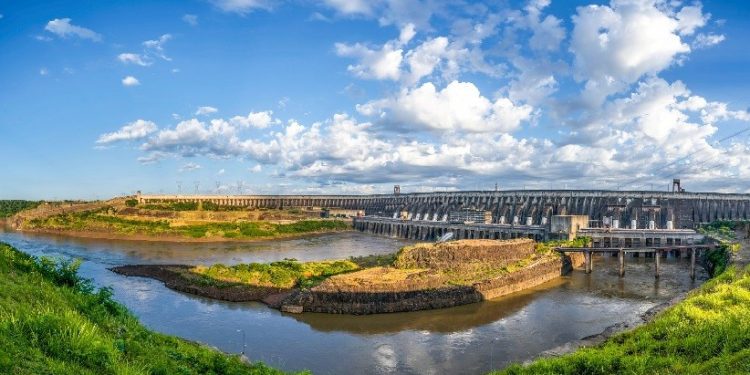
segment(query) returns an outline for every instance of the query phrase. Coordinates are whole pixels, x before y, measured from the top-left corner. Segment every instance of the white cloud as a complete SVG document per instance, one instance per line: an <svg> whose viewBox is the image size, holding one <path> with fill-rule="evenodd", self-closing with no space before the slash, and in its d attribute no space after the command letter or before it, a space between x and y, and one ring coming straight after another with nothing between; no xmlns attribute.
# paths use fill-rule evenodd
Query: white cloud
<svg viewBox="0 0 750 375"><path fill-rule="evenodd" d="M679 55L690 51L690 47L682 41L679 34L687 34L700 25L694 21L695 16L693 8L686 13L684 21L679 21L671 16L667 11L660 10L653 1L643 0L613 0L610 6L592 5L578 8L577 14L573 16L574 25L570 50L575 54L575 67L576 77L586 82L585 97L591 105L596 105L609 95L620 91L646 74L655 74L675 63Z"/></svg>
<svg viewBox="0 0 750 375"><path fill-rule="evenodd" d="M245 116L236 116L230 119L230 122L234 125L245 127L252 127L261 129L266 128L272 125L279 124L280 120L273 118L273 111L268 111L256 112L252 112Z"/></svg>
<svg viewBox="0 0 750 375"><path fill-rule="evenodd" d="M703 14L700 2L695 5L683 7L676 15L676 19L678 20L678 28L680 35L692 35L695 31L697 29L704 26L710 18L711 14Z"/></svg>
<svg viewBox="0 0 750 375"><path fill-rule="evenodd" d="M49 74L49 73L48 69L43 67L44 68L40 68L39 73L40 75L45 76Z"/></svg>
<svg viewBox="0 0 750 375"><path fill-rule="evenodd" d="M693 48L698 49L707 48L719 44L725 40L725 36L721 34L717 35L718 34L708 33L710 34L698 33L692 44Z"/></svg>
<svg viewBox="0 0 750 375"><path fill-rule="evenodd" d="M122 79L122 84L127 87L135 86L140 85L140 84L139 80L132 76L126 76L126 77Z"/></svg>
<svg viewBox="0 0 750 375"><path fill-rule="evenodd" d="M208 106L200 106L195 113L196 116L206 115L218 112L218 109L214 107Z"/></svg>
<svg viewBox="0 0 750 375"><path fill-rule="evenodd" d="M64 18L62 19L54 19L48 22L45 28L45 30L62 38L67 38L73 36L94 41L101 41L102 39L101 35L89 29L71 24L71 18Z"/></svg>
<svg viewBox="0 0 750 375"><path fill-rule="evenodd" d="M262 171L262 166L259 164L256 165L248 169L250 172L254 173L258 173Z"/></svg>
<svg viewBox="0 0 750 375"><path fill-rule="evenodd" d="M182 20L191 26L197 26L198 24L198 16L193 14L186 14L182 16Z"/></svg>
<svg viewBox="0 0 750 375"><path fill-rule="evenodd" d="M334 9L341 14L350 15L358 14L363 15L371 15L373 12L373 7L376 2L367 0L324 0L323 2L328 6Z"/></svg>
<svg viewBox="0 0 750 375"><path fill-rule="evenodd" d="M217 175L224 175L226 171L224 170L226 169L221 168L223 169L220 169L217 173Z"/></svg>
<svg viewBox="0 0 750 375"><path fill-rule="evenodd" d="M117 56L119 61L125 64L133 64L141 66L148 66L152 64L152 62L147 60L146 58L138 54L132 53L122 53Z"/></svg>
<svg viewBox="0 0 750 375"><path fill-rule="evenodd" d="M142 43L143 45L149 53L162 59L168 61L172 59L165 55L164 46L168 41L172 39L172 34L162 34L158 39L145 41Z"/></svg>
<svg viewBox="0 0 750 375"><path fill-rule="evenodd" d="M140 140L155 132L157 128L156 124L150 121L139 119L124 126L115 132L103 134L97 139L96 143L102 145L120 141Z"/></svg>
<svg viewBox="0 0 750 375"><path fill-rule="evenodd" d="M412 129L425 129L438 132L451 131L460 131L476 133L503 132L511 132L517 129L521 123L531 118L533 108L528 105L517 105L507 98L498 98L493 102L482 95L473 83L454 81L440 91L430 82L412 90L404 89L394 98L373 101L357 107L360 113L378 118L382 121L392 123L399 128Z"/></svg>
<svg viewBox="0 0 750 375"><path fill-rule="evenodd" d="M191 172L201 168L201 166L195 163L190 162L183 165L183 166L179 168L179 172Z"/></svg>
<svg viewBox="0 0 750 375"><path fill-rule="evenodd" d="M241 155L244 146L236 136L236 129L226 121L219 119L215 119L207 123L194 119L190 119L179 122L174 129L165 129L158 132L142 146L143 150L149 152L161 152L184 156L205 155L223 157Z"/></svg>
<svg viewBox="0 0 750 375"><path fill-rule="evenodd" d="M378 50L373 50L362 44L356 42L353 46L342 43L335 43L336 53L340 56L357 58L360 62L355 65L349 65L347 69L359 77L366 78L398 80L400 76L400 66L403 58L402 54L403 50L399 48L393 43L386 43L383 47Z"/></svg>
<svg viewBox="0 0 750 375"><path fill-rule="evenodd" d="M562 41L565 37L565 31L561 24L561 20L552 15L548 15L542 19L541 12L550 4L550 0L534 0L529 2L525 8L526 12L526 17L522 18L522 26L529 28L532 32L532 36L528 43L532 49L546 51L554 51L558 49Z"/></svg>
<svg viewBox="0 0 750 375"><path fill-rule="evenodd" d="M407 59L409 67L409 76L407 80L410 84L416 83L423 77L431 75L446 54L449 43L447 37L437 37L426 41L416 48L407 54Z"/></svg>
<svg viewBox="0 0 750 375"><path fill-rule="evenodd" d="M210 0L215 6L224 11L244 15L258 9L269 10L273 7L274 1L270 0Z"/></svg>

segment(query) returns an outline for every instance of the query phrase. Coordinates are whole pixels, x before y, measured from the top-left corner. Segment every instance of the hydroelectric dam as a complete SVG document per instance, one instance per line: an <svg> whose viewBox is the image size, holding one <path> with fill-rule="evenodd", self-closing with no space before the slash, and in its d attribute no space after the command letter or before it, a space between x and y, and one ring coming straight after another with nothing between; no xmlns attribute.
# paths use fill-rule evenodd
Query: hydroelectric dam
<svg viewBox="0 0 750 375"><path fill-rule="evenodd" d="M672 222L674 228L695 228L698 224L721 220L750 220L750 194L695 193L685 192L576 190L518 190L514 191L480 191L358 195L136 195L140 203L179 202L210 202L219 205L277 209L282 208L324 207L363 211L366 216L394 217L404 212L408 213L408 219L427 220L442 219L445 215L467 209L491 212L491 223L496 224L512 223L515 217L520 224L539 225L548 223L553 215L587 215L593 221L617 220L624 226L631 225L634 220L639 228L646 228L652 220L657 228L666 228L668 220Z"/></svg>
<svg viewBox="0 0 750 375"><path fill-rule="evenodd" d="M356 211L355 228L380 234L419 239L429 239L432 235L450 230L465 230L460 237L467 238L504 238L527 237L545 239L558 230L552 227L556 217L575 217L579 228L599 228L654 231L663 234L669 231L676 233L696 228L701 224L721 220L750 220L750 194L731 194L707 192L621 191L593 190L508 190L504 191L470 191L380 194L368 195L154 195L136 194L137 201L142 204L174 202L210 202L219 206L275 209L290 208L320 208Z"/></svg>

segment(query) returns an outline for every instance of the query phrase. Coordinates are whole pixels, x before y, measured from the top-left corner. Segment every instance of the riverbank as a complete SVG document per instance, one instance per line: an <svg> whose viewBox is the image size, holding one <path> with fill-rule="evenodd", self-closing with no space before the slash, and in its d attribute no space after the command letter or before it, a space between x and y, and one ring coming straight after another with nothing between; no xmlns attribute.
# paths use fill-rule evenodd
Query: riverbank
<svg viewBox="0 0 750 375"><path fill-rule="evenodd" d="M282 374L260 363L248 363L245 358L225 354L206 346L154 332L146 328L123 306L113 300L110 289L95 290L90 281L78 277L76 272L78 263L54 262L50 260L37 260L8 245L0 243L0 348L0 373L27 374L51 373L60 374L100 374L104 373L135 374L177 373L190 374L218 373L233 374Z"/></svg>
<svg viewBox="0 0 750 375"><path fill-rule="evenodd" d="M264 221L198 222L183 222L170 219L142 218L126 218L119 215L117 209L110 207L101 207L96 209L71 212L59 213L50 216L38 217L23 220L16 228L24 232L60 235L85 238L164 242L243 242L316 235L333 232L351 230L351 226L347 221L326 219L292 221L279 223Z"/></svg>
<svg viewBox="0 0 750 375"><path fill-rule="evenodd" d="M247 243L260 242L272 240L288 240L302 238L310 238L333 233L354 232L351 228L326 230L287 234L280 234L273 236L267 236L247 238L228 238L224 237L196 238L177 235L154 235L132 234L124 234L101 232L70 231L64 230L31 229L17 230L21 233L34 234L60 236L74 238L140 242L159 243L183 243L187 244L194 243Z"/></svg>
<svg viewBox="0 0 750 375"><path fill-rule="evenodd" d="M570 271L573 267L582 263L581 256L563 256L551 250L549 246L539 245L528 238L504 241L482 240L466 240L440 244L420 244L404 248L394 257L384 256L379 259L363 258L356 264L347 265L346 261L328 261L319 272L303 271L315 269L310 263L278 262L269 265L253 264L228 267L220 266L218 271L207 274L204 267L152 265L131 265L112 268L112 271L128 276L150 277L162 281L169 288L210 298L232 301L259 301L286 312L318 312L340 314L370 314L412 311L450 307L473 303L502 296L540 285ZM293 276L294 282L268 282L283 273L285 269L298 270Z"/></svg>
<svg viewBox="0 0 750 375"><path fill-rule="evenodd" d="M641 322L636 322L632 325L614 326L602 333L585 339L577 343L561 347L545 354L552 355L566 354L560 357L540 359L522 366L515 365L495 374L531 374L544 373L567 374L616 374L620 373L637 374L669 373L690 374L750 373L750 351L747 344L750 340L750 325L746 318L750 313L750 266L746 263L750 256L750 247L746 237L747 227L737 231L741 235L740 250L733 257L737 260L727 268L720 265L709 267L722 272L697 289L654 307L641 316ZM616 333L635 325L641 325L629 331ZM578 349L569 355L565 352Z"/></svg>

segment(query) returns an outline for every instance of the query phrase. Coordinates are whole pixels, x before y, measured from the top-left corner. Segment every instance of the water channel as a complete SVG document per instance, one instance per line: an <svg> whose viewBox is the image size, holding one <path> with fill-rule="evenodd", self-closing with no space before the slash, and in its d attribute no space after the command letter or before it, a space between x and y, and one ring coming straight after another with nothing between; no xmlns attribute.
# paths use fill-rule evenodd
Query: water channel
<svg viewBox="0 0 750 375"><path fill-rule="evenodd" d="M679 293L697 287L706 274L699 273L699 281L691 281L688 274L688 259L663 259L660 280L653 279L653 258L627 258L625 279L617 276L617 257L595 257L593 274L586 274L580 270L537 288L496 300L442 310L363 316L316 314L284 314L258 303L234 303L210 300L170 290L158 281L142 278L129 278L112 273L106 268L127 264L194 264L267 262L289 258L302 260L338 259L361 255L390 253L411 242L351 232L269 242L209 244L161 243L80 239L55 236L31 235L0 231L0 240L32 255L81 258L84 262L79 272L101 286L113 286L116 299L124 304L147 326L157 331L204 343L232 353L245 352L248 357L287 371L308 369L318 374L479 374L515 362L527 360L546 350L602 331L615 323L636 321L642 313Z"/></svg>

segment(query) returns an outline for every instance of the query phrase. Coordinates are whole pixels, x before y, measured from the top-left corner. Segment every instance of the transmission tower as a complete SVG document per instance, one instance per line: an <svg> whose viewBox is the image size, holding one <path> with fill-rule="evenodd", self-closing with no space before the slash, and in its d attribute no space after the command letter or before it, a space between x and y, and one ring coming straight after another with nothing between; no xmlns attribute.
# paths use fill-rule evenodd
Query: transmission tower
<svg viewBox="0 0 750 375"><path fill-rule="evenodd" d="M194 181L195 190L195 194L198 195L199 193L199 189L200 181Z"/></svg>
<svg viewBox="0 0 750 375"><path fill-rule="evenodd" d="M178 181L176 182L177 184L177 191L178 195L181 194L182 185L182 181Z"/></svg>

